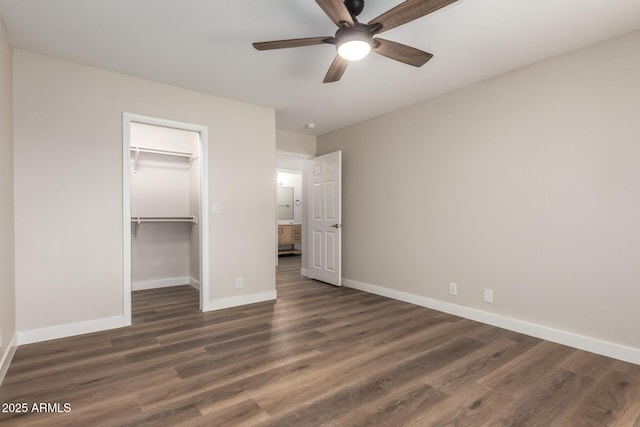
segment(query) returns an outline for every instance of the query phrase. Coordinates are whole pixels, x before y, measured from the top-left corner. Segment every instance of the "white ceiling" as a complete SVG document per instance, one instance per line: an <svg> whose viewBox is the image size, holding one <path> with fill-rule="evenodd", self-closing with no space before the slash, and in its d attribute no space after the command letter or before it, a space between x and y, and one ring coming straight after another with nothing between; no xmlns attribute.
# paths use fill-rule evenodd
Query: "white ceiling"
<svg viewBox="0 0 640 427"><path fill-rule="evenodd" d="M334 46L326 45L258 52L251 46L251 42L315 36L332 36L336 28L314 0L0 0L0 11L15 47L148 79L277 109L277 128L298 132L319 135L438 95L543 59L640 29L640 0L462 0L432 14L385 33L385 38L413 46L434 54L434 58L421 68L415 68L374 54L349 66L341 81L323 85L322 80L335 54ZM366 23L402 0L368 0L359 20ZM316 122L316 129L304 129L307 122Z"/></svg>

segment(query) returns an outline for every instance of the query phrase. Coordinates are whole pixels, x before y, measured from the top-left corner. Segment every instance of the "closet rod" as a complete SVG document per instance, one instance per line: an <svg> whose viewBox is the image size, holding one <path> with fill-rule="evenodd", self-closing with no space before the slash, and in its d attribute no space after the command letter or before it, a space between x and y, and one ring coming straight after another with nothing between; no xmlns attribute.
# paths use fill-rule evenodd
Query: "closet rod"
<svg viewBox="0 0 640 427"><path fill-rule="evenodd" d="M140 224L145 222L149 223L168 222L179 222L196 224L198 223L197 218L192 216L193 217L132 217L130 222L134 225L133 236L135 238L137 238Z"/></svg>
<svg viewBox="0 0 640 427"><path fill-rule="evenodd" d="M131 222L141 223L142 222L188 222L197 223L196 217L190 217L132 217Z"/></svg>
<svg viewBox="0 0 640 427"><path fill-rule="evenodd" d="M148 153L159 154L174 156L183 157L187 157L191 159L195 159L198 158L192 154L194 153L176 151L156 149L147 148L139 147L131 147L131 151Z"/></svg>

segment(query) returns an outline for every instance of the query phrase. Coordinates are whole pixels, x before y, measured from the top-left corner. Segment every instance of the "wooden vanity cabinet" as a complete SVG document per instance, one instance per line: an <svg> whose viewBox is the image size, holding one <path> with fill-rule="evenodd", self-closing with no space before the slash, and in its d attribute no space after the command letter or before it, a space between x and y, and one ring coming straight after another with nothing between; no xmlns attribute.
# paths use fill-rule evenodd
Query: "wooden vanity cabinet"
<svg viewBox="0 0 640 427"><path fill-rule="evenodd" d="M279 249L279 254L298 254L302 251L294 249L296 244L301 244L302 238L302 228L301 224L283 224L278 226L278 245L291 245L291 248L283 249Z"/></svg>

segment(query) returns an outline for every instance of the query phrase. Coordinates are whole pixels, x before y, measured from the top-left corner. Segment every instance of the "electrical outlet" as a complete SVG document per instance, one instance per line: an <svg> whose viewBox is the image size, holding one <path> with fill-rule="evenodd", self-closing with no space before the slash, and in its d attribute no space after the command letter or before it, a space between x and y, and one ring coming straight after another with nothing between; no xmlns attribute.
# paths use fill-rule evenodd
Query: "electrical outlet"
<svg viewBox="0 0 640 427"><path fill-rule="evenodd" d="M241 277L237 277L236 280L236 288L243 288L244 284L243 283L243 278Z"/></svg>
<svg viewBox="0 0 640 427"><path fill-rule="evenodd" d="M484 288L484 302L491 303L493 303L493 290Z"/></svg>
<svg viewBox="0 0 640 427"><path fill-rule="evenodd" d="M452 295L457 296L458 291L456 283L449 283L449 294Z"/></svg>
<svg viewBox="0 0 640 427"><path fill-rule="evenodd" d="M214 215L219 215L220 213L220 203L218 202L213 202L211 206L211 213Z"/></svg>

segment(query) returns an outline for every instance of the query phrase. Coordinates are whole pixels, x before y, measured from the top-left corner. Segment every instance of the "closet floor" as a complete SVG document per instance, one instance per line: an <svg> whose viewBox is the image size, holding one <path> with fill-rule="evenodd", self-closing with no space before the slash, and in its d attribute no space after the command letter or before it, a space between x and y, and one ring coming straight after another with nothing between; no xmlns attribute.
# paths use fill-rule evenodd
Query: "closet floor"
<svg viewBox="0 0 640 427"><path fill-rule="evenodd" d="M136 291L132 292L132 324L136 324L168 319L189 313L199 313L199 291L189 285L177 286Z"/></svg>
<svg viewBox="0 0 640 427"><path fill-rule="evenodd" d="M0 424L4 426L371 426L383 425L398 426L640 426L640 367L432 310L346 288L338 288L300 277L299 258L281 257L277 271L278 300L206 313L197 312L197 292L186 286L136 293L134 299L135 324L130 327L19 347L0 391L0 403L27 403L28 413L0 413ZM51 403L48 414L31 410L33 404ZM64 403L70 404L70 412L64 413Z"/></svg>

